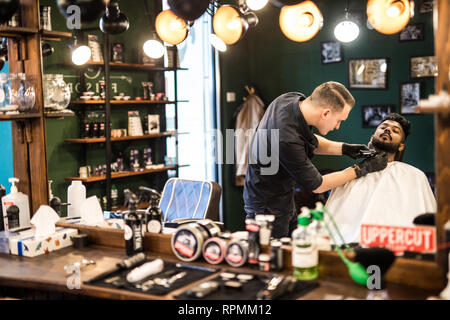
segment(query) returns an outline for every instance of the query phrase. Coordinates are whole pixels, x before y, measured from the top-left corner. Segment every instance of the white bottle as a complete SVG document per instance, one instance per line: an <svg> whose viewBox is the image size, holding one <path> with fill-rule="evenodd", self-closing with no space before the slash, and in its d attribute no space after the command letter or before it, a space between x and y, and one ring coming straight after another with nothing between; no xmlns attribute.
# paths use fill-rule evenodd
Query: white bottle
<svg viewBox="0 0 450 320"><path fill-rule="evenodd" d="M66 216L71 217L80 217L81 215L81 206L82 202L86 199L86 187L81 183L83 182L75 180L77 181L72 181L71 185L68 187L67 196L67 200L69 204L67 209L68 215Z"/></svg>
<svg viewBox="0 0 450 320"><path fill-rule="evenodd" d="M8 221L7 210L10 206L15 205L19 208L19 227L23 228L24 227L30 227L30 213L28 196L18 191L18 190L15 184L19 182L19 178L9 178L9 182L12 184L10 193L6 195L1 199L3 207L3 212L2 212L4 220L4 226L5 230L9 230Z"/></svg>

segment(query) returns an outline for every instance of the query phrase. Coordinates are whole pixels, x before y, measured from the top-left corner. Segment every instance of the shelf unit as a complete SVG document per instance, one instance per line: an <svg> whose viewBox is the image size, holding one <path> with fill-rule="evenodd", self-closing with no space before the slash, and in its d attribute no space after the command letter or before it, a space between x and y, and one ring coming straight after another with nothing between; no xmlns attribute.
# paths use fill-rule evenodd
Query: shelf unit
<svg viewBox="0 0 450 320"><path fill-rule="evenodd" d="M61 41L62 38L71 38L73 33L67 32L48 30L41 29L39 32L40 32L42 36L42 40L51 41Z"/></svg>
<svg viewBox="0 0 450 320"><path fill-rule="evenodd" d="M17 121L31 119L38 118L42 117L40 113L22 113L20 114L0 114L0 121Z"/></svg>
<svg viewBox="0 0 450 320"><path fill-rule="evenodd" d="M111 138L112 143L113 142L122 141L141 140L157 138L176 136L176 133L168 132L163 132L165 133L151 134L139 136L127 136L123 137ZM80 138L78 139L66 139L65 142L69 143L90 144L98 143L102 143L106 142L106 138Z"/></svg>
<svg viewBox="0 0 450 320"><path fill-rule="evenodd" d="M106 175L94 176L84 179L77 177L69 177L65 178L67 181L80 180L86 183L102 182L106 182L107 209L111 211L112 205L111 196L111 180L116 179L170 171L175 170L175 175L178 175L178 168L182 166L176 164L172 166L166 166L163 168L151 169L135 172L111 172L110 166L112 161L112 147L110 143L124 141L133 141L171 137L175 137L176 157L178 159L177 117L178 107L178 103L189 102L186 100L178 100L177 91L177 72L181 70L187 70L187 68L172 68L142 64L128 63L120 63L110 62L110 53L111 47L110 40L108 35L103 35L103 56L104 62L89 62L82 66L77 66L70 64L62 64L77 69L81 78L83 92L85 87L84 71L92 66L102 68L106 85L105 91L106 95L104 100L77 100L71 101L70 105L74 107L78 107L79 112L84 112L79 108L91 106L94 107L104 105L106 123L111 123L111 105L118 106L133 106L133 108L152 105L156 106L163 105L174 105L175 111L175 132L162 132L158 134L151 134L135 137L128 137L112 138L106 124L105 129L105 138L82 138L66 139L64 142L88 146L100 143L105 143ZM164 81L164 76L160 73L170 72L174 72L174 81L175 95L173 100L113 100L111 96L110 85L111 87L110 74L110 70L121 70L133 72L144 72L151 75L151 81L155 82L155 77L159 79L159 86L155 85L156 92L163 91L165 86ZM166 141L159 143L157 148L159 151L158 159L154 160L155 164L163 162L166 151ZM158 108L156 113L160 115L161 130L165 130L166 125L164 111ZM158 185L166 179L162 176L163 180L158 179ZM174 63L177 59L176 54L174 56ZM85 157L85 165L88 165L87 160Z"/></svg>
<svg viewBox="0 0 450 320"><path fill-rule="evenodd" d="M189 102L186 100L175 101L157 100L111 100L110 103L113 104L120 104L124 105L133 104L143 104L141 105L150 104L174 104L182 102ZM71 105L88 105L105 104L106 100L78 100L70 102Z"/></svg>
<svg viewBox="0 0 450 320"><path fill-rule="evenodd" d="M38 33L38 28L30 27L16 27L4 26L0 26L0 36L2 37L15 38L20 38L31 35L34 35Z"/></svg>
<svg viewBox="0 0 450 320"><path fill-rule="evenodd" d="M177 170L179 166L166 166L162 168L149 169L145 169L142 171L138 171L134 172L130 171L116 172L111 173L111 179L116 179L134 176L144 175L158 172L162 172L172 170ZM107 178L106 175L101 175L97 176L92 176L87 178L73 177L67 177L66 180L69 181L79 180L85 183L89 183L101 181L106 181Z"/></svg>

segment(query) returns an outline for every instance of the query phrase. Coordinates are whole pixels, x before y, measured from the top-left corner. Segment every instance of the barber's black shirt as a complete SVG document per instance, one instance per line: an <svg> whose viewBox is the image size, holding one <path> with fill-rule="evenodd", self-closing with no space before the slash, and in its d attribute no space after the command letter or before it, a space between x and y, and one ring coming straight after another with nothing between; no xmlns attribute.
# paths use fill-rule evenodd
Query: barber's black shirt
<svg viewBox="0 0 450 320"><path fill-rule="evenodd" d="M306 98L302 93L291 92L282 95L275 99L269 106L260 122L253 138L249 152L249 163L246 174L244 192L245 209L248 215L252 215L260 213L271 213L277 215L291 214L294 209L293 196L293 190L296 183L308 190L314 190L322 184L322 177L311 161L314 149L318 147L318 141L312 132L312 128L308 126L300 110L298 102ZM262 173L270 167L275 168L278 160L279 166L275 173L268 175ZM271 152L272 140L275 146L279 142L279 154L274 147ZM271 129L278 129L279 139L276 136L276 131Z"/></svg>

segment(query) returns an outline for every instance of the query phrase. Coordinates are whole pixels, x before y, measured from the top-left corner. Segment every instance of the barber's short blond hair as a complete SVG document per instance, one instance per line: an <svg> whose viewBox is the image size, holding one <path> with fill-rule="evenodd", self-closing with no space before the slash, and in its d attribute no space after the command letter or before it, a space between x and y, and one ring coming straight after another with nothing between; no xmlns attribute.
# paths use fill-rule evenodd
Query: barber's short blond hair
<svg viewBox="0 0 450 320"><path fill-rule="evenodd" d="M347 103L352 109L355 103L355 99L343 84L332 81L328 81L316 87L310 97L311 101L315 104L319 106L330 106L333 110L338 111L342 110Z"/></svg>

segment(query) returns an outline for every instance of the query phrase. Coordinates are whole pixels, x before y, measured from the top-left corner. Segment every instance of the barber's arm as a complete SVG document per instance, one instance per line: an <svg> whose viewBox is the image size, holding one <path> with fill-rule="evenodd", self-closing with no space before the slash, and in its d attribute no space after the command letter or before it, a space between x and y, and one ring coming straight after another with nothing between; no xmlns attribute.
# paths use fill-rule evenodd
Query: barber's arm
<svg viewBox="0 0 450 320"><path fill-rule="evenodd" d="M318 140L318 147L314 151L315 154L326 155L346 155L354 159L362 158L362 152L370 150L366 145L360 144L350 144L339 142L332 141L325 138L316 134L315 135Z"/></svg>
<svg viewBox="0 0 450 320"><path fill-rule="evenodd" d="M365 160L359 164L356 164L349 168L336 172L322 176L322 184L312 192L317 193L322 193L335 188L346 183L347 182L353 180L353 179L362 177L369 173L379 171L384 169L387 165L387 153L381 153L369 158Z"/></svg>

